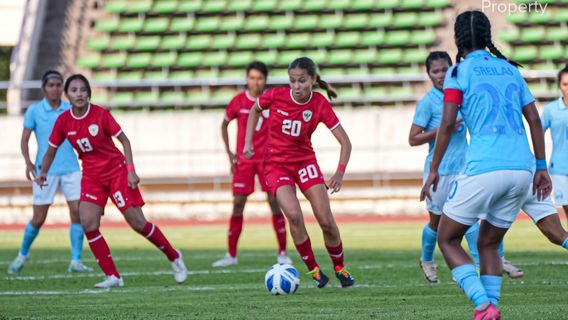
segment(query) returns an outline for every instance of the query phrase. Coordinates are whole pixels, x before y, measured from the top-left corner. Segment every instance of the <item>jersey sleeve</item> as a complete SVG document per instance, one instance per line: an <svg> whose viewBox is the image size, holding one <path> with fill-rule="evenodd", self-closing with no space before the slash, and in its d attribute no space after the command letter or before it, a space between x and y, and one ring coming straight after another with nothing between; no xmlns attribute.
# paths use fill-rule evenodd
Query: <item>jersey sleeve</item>
<svg viewBox="0 0 568 320"><path fill-rule="evenodd" d="M225 111L225 120L228 121L234 120L234 119L238 117L238 107L236 101L236 97L234 97L230 102L227 107Z"/></svg>
<svg viewBox="0 0 568 320"><path fill-rule="evenodd" d="M273 102L275 89L271 89L269 90L258 97L256 102L261 109L265 110L269 109Z"/></svg>
<svg viewBox="0 0 568 320"><path fill-rule="evenodd" d="M520 99L521 107L523 107L535 101L534 97L530 91L526 82L520 73L521 72L517 72L517 76L521 79L519 79L520 85L520 90L519 95L520 93Z"/></svg>
<svg viewBox="0 0 568 320"><path fill-rule="evenodd" d="M114 137L115 137L119 136L122 132L122 130L120 126L115 119L108 110L104 109L102 122L103 126L103 129L105 133Z"/></svg>
<svg viewBox="0 0 568 320"><path fill-rule="evenodd" d="M33 107L29 107L26 111L24 115L24 121L23 125L25 129L29 129L34 130L36 127L35 117L34 114Z"/></svg>
<svg viewBox="0 0 568 320"><path fill-rule="evenodd" d="M551 123L549 112L550 114L548 105L546 105L543 111L541 118L542 126L544 130L545 131L549 129L550 129Z"/></svg>
<svg viewBox="0 0 568 320"><path fill-rule="evenodd" d="M336 128L340 125L340 122L329 102L327 100L323 99L322 106L322 110L320 114L320 122L323 122L330 130L334 130Z"/></svg>
<svg viewBox="0 0 568 320"><path fill-rule="evenodd" d="M50 136L48 142L49 145L55 148L57 148L63 143L66 138L65 131L64 126L65 128L64 120L65 122L63 115L57 118L53 128Z"/></svg>
<svg viewBox="0 0 568 320"><path fill-rule="evenodd" d="M415 114L413 120L413 124L414 124L421 127L426 128L428 124L430 121L432 115L432 111L430 107L430 104L426 101L428 97L424 97L418 104L416 108Z"/></svg>

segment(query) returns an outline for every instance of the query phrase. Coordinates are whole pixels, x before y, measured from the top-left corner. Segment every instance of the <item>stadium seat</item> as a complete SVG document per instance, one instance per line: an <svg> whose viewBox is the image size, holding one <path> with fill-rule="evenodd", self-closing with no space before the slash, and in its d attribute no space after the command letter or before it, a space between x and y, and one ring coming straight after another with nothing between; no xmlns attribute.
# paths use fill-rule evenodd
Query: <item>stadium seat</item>
<svg viewBox="0 0 568 320"><path fill-rule="evenodd" d="M195 13L199 11L202 5L202 1L200 0L194 0L190 1L180 1L178 7L178 11L182 13Z"/></svg>
<svg viewBox="0 0 568 320"><path fill-rule="evenodd" d="M297 30L303 30L310 31L318 28L318 23L319 17L316 15L303 15L299 16L296 16L295 21L293 25L293 28Z"/></svg>
<svg viewBox="0 0 568 320"><path fill-rule="evenodd" d="M257 60L261 61L267 65L268 66L270 66L275 65L278 57L278 55L277 51L257 51L256 50L254 59Z"/></svg>
<svg viewBox="0 0 568 320"><path fill-rule="evenodd" d="M252 9L253 1L251 0L241 0L237 1L231 1L227 8L228 11L235 12L241 12L248 11Z"/></svg>
<svg viewBox="0 0 568 320"><path fill-rule="evenodd" d="M188 53L181 53L178 57L177 66L182 67L189 68L193 68L199 65L200 65L202 58L202 53L200 52L192 52Z"/></svg>
<svg viewBox="0 0 568 320"><path fill-rule="evenodd" d="M164 15L171 14L175 13L177 9L178 5L178 1L174 0L163 0L159 1L155 1L152 11L155 13Z"/></svg>
<svg viewBox="0 0 568 320"><path fill-rule="evenodd" d="M537 56L537 47L533 46L527 46L523 47L516 47L514 51L512 57L513 55L512 59L520 62L525 62L534 60Z"/></svg>
<svg viewBox="0 0 568 320"><path fill-rule="evenodd" d="M207 103L210 99L211 98L209 90L197 89L190 89L187 94L187 98L190 102L199 103Z"/></svg>
<svg viewBox="0 0 568 320"><path fill-rule="evenodd" d="M144 19L134 18L125 18L127 19L122 19L119 28L118 26L118 31L121 32L129 33L133 33L142 31L144 23Z"/></svg>
<svg viewBox="0 0 568 320"><path fill-rule="evenodd" d="M382 1L377 1L377 7L378 9L387 10L391 10L397 8L399 5L399 0L380 0Z"/></svg>
<svg viewBox="0 0 568 320"><path fill-rule="evenodd" d="M114 0L116 1L108 1L105 3L104 10L110 13L113 13L118 14L126 12L126 10L128 6L128 2L126 1L120 1Z"/></svg>
<svg viewBox="0 0 568 320"><path fill-rule="evenodd" d="M385 43L386 45L399 47L400 46L404 46L410 43L410 32L406 30L402 30L404 31L391 31L386 34Z"/></svg>
<svg viewBox="0 0 568 320"><path fill-rule="evenodd" d="M210 52L206 54L203 58L202 63L202 65L212 67L218 67L224 65L227 59L227 53L223 51L220 51L216 52Z"/></svg>
<svg viewBox="0 0 568 320"><path fill-rule="evenodd" d="M141 51L151 51L155 50L159 47L160 41L161 40L159 36L146 36L144 37L138 37L136 40L135 49Z"/></svg>
<svg viewBox="0 0 568 320"><path fill-rule="evenodd" d="M404 51L403 62L409 64L419 64L424 63L426 58L428 54L428 51L421 49L408 49Z"/></svg>
<svg viewBox="0 0 568 320"><path fill-rule="evenodd" d="M341 32L336 35L335 45L339 47L354 47L358 45L361 37L359 32Z"/></svg>
<svg viewBox="0 0 568 320"><path fill-rule="evenodd" d="M338 99L345 101L349 101L356 100L363 98L363 94L361 88L357 85L354 86L338 88Z"/></svg>
<svg viewBox="0 0 568 320"><path fill-rule="evenodd" d="M528 22L529 22L533 24L545 24L555 20L555 18L550 11L551 10L545 10L544 12L536 14L529 14L528 17Z"/></svg>
<svg viewBox="0 0 568 320"><path fill-rule="evenodd" d="M378 62L382 64L396 64L401 62L402 56L402 50L400 49L389 49L385 50L380 50L378 58Z"/></svg>
<svg viewBox="0 0 568 320"><path fill-rule="evenodd" d="M140 81L143 77L143 72L141 71L135 71L133 72L122 72L118 73L118 80L123 81Z"/></svg>
<svg viewBox="0 0 568 320"><path fill-rule="evenodd" d="M152 67L156 67L167 68L175 65L178 56L176 52L170 52L166 53L158 53L154 54L151 65Z"/></svg>
<svg viewBox="0 0 568 320"><path fill-rule="evenodd" d="M265 15L259 15L255 16L249 16L246 20L245 24L244 29L248 31L262 31L267 29L270 24L270 20L269 16Z"/></svg>
<svg viewBox="0 0 568 320"><path fill-rule="evenodd" d="M377 0L356 0L351 3L351 9L353 10L364 11L368 11L374 9L376 6Z"/></svg>
<svg viewBox="0 0 568 320"><path fill-rule="evenodd" d="M149 33L163 33L167 31L168 29L169 23L169 19L165 18L154 18L146 20L146 23L144 27L144 32Z"/></svg>
<svg viewBox="0 0 568 320"><path fill-rule="evenodd" d="M109 49L114 50L125 51L130 50L135 47L136 38L133 36L116 36L115 38L114 36L110 45Z"/></svg>
<svg viewBox="0 0 568 320"><path fill-rule="evenodd" d="M98 37L96 38L92 38L87 41L87 48L91 49L92 50L101 51L108 50L110 45L110 37L105 35L105 36Z"/></svg>
<svg viewBox="0 0 568 320"><path fill-rule="evenodd" d="M170 30L174 32L187 32L192 30L195 22L193 18L189 18L186 17L182 18L173 18L170 25Z"/></svg>
<svg viewBox="0 0 568 320"><path fill-rule="evenodd" d="M350 63L352 63L353 57L353 51L351 50L331 50L329 54L328 61L326 61L330 64L337 65L342 65Z"/></svg>
<svg viewBox="0 0 568 320"><path fill-rule="evenodd" d="M246 52L235 52L231 53L227 61L228 65L235 67L243 67L247 65L252 61L255 59L253 53L249 51L244 51Z"/></svg>
<svg viewBox="0 0 568 320"><path fill-rule="evenodd" d="M519 40L520 36L520 32L519 29L515 28L511 28L503 31L499 33L498 37L503 41L511 43L516 41Z"/></svg>
<svg viewBox="0 0 568 320"><path fill-rule="evenodd" d="M292 16L284 15L274 15L276 16L271 16L270 21L270 27L268 27L272 30L287 30L292 28L293 23L294 19Z"/></svg>
<svg viewBox="0 0 568 320"><path fill-rule="evenodd" d="M120 21L119 19L110 19L108 20L97 20L95 24L95 29L101 32L106 32L108 33L116 31L119 27Z"/></svg>
<svg viewBox="0 0 568 320"><path fill-rule="evenodd" d="M147 80L156 81L160 81L167 80L168 78L168 74L167 72L159 71L146 71L144 74L144 79Z"/></svg>
<svg viewBox="0 0 568 320"><path fill-rule="evenodd" d="M126 66L130 68L147 68L150 64L152 57L153 56L149 53L141 53L137 54L132 54L128 56L128 59L126 63Z"/></svg>
<svg viewBox="0 0 568 320"><path fill-rule="evenodd" d="M308 11L320 11L324 10L327 6L327 0L311 0L309 1L305 1L303 4L302 9Z"/></svg>
<svg viewBox="0 0 568 320"><path fill-rule="evenodd" d="M424 6L426 1L422 0L401 0L400 7L404 9L408 9L415 10L420 9Z"/></svg>
<svg viewBox="0 0 568 320"><path fill-rule="evenodd" d="M168 79L173 80L190 80L194 78L194 72L189 70L180 70L176 71L169 72Z"/></svg>
<svg viewBox="0 0 568 320"><path fill-rule="evenodd" d="M507 20L512 23L515 24L521 24L528 20L528 14L525 12L519 11L521 12L515 12L511 14L507 15Z"/></svg>
<svg viewBox="0 0 568 320"><path fill-rule="evenodd" d="M233 34L222 34L220 35L215 35L212 40L211 47L211 48L216 49L229 49L233 47L236 41L236 36Z"/></svg>
<svg viewBox="0 0 568 320"><path fill-rule="evenodd" d="M311 37L309 33L296 33L288 36L287 47L290 48L295 49L304 48L310 46L311 46L310 43Z"/></svg>
<svg viewBox="0 0 568 320"><path fill-rule="evenodd" d="M375 13L370 15L368 23L368 27L377 28L384 28L389 27L392 23L392 19L393 21L392 15L388 14L380 13Z"/></svg>
<svg viewBox="0 0 568 320"><path fill-rule="evenodd" d="M162 41L160 48L164 50L179 50L185 47L185 46L187 39L185 35L176 35L172 36L165 36Z"/></svg>
<svg viewBox="0 0 568 320"><path fill-rule="evenodd" d="M314 33L312 34L311 45L315 47L328 47L333 45L334 43L335 36L333 33L327 32L323 32L321 33Z"/></svg>
<svg viewBox="0 0 568 320"><path fill-rule="evenodd" d="M547 84L543 82L536 82L538 83L533 82L529 82L528 85L530 92L537 96L549 94L550 90Z"/></svg>
<svg viewBox="0 0 568 320"><path fill-rule="evenodd" d="M410 66L408 67L401 67L397 68L395 74L417 74L421 73L421 69L415 66ZM425 62L425 60L426 56L424 56L424 60L418 62L421 63Z"/></svg>
<svg viewBox="0 0 568 320"><path fill-rule="evenodd" d="M383 44L385 39L385 33L381 32L371 31L369 32L364 32L362 36L361 43L361 45L368 46L377 46Z"/></svg>
<svg viewBox="0 0 568 320"><path fill-rule="evenodd" d="M546 40L550 41L555 42L565 41L568 40L568 28L564 27L557 27L555 28L549 28L547 29L547 33Z"/></svg>
<svg viewBox="0 0 568 320"><path fill-rule="evenodd" d="M227 103L237 94L237 90L233 87L224 87L219 89L218 89L211 92L211 99L221 101L225 101L223 102Z"/></svg>
<svg viewBox="0 0 568 320"><path fill-rule="evenodd" d="M532 28L525 28L522 33L521 36L521 40L524 42L532 43L541 41L546 38L545 37L546 33L545 28L541 27L536 27Z"/></svg>
<svg viewBox="0 0 568 320"><path fill-rule="evenodd" d="M418 24L419 26L428 27L434 27L442 25L444 20L443 15L439 12L433 11L435 12L424 12L420 14L418 20Z"/></svg>
<svg viewBox="0 0 568 320"><path fill-rule="evenodd" d="M262 36L259 34L243 34L238 37L236 44L236 47L242 49L252 49L260 47L260 46L262 42Z"/></svg>
<svg viewBox="0 0 568 320"><path fill-rule="evenodd" d="M117 92L113 93L109 101L116 105L126 107L130 105L134 100L134 93L129 91L126 91L122 92Z"/></svg>
<svg viewBox="0 0 568 320"><path fill-rule="evenodd" d="M118 68L122 67L125 63L127 58L125 53L118 53L116 54L109 54L105 55L102 57L101 66L104 68Z"/></svg>
<svg viewBox="0 0 568 320"><path fill-rule="evenodd" d="M375 86L371 87L365 87L364 91L364 95L366 99L373 100L378 100L385 99L387 96L387 92L386 87L378 87Z"/></svg>
<svg viewBox="0 0 568 320"><path fill-rule="evenodd" d="M330 14L326 15L322 15L320 18L319 27L321 29L336 29L342 26L344 18L344 16L342 15Z"/></svg>
<svg viewBox="0 0 568 320"><path fill-rule="evenodd" d="M340 76L344 76L346 73L343 68L322 68L324 69L320 69L320 74L323 76L321 77L331 76L335 76L333 77Z"/></svg>
<svg viewBox="0 0 568 320"><path fill-rule="evenodd" d="M204 35L195 35L189 36L189 38L187 42L186 48L192 50L200 50L205 49L209 47L211 42L211 37L208 33Z"/></svg>
<svg viewBox="0 0 568 320"><path fill-rule="evenodd" d="M451 4L451 0L427 0L429 1L425 1L425 6L431 9L439 9L449 7Z"/></svg>
<svg viewBox="0 0 568 320"><path fill-rule="evenodd" d="M157 103L160 101L159 92L157 91L140 91L142 92L137 92L136 95L135 101L140 104L148 106L152 104Z"/></svg>
<svg viewBox="0 0 568 320"><path fill-rule="evenodd" d="M327 9L332 10L346 10L351 8L351 0L328 0L327 7Z"/></svg>
<svg viewBox="0 0 568 320"><path fill-rule="evenodd" d="M224 18L221 22L219 29L223 31L238 31L242 29L244 25L244 17L240 16L227 16L229 17L224 17Z"/></svg>
<svg viewBox="0 0 568 320"><path fill-rule="evenodd" d="M117 77L116 78L116 73L111 71L106 71L104 72L94 72L92 78L96 81L107 81L109 82L116 81Z"/></svg>
<svg viewBox="0 0 568 320"><path fill-rule="evenodd" d="M263 40L262 46L265 48L274 48L274 49L283 47L284 46L286 42L286 38L285 34L265 34Z"/></svg>
<svg viewBox="0 0 568 320"><path fill-rule="evenodd" d="M376 62L377 56L377 51L375 50L363 49L359 50L355 50L355 55L354 53L353 61L358 64L364 65L368 64L372 64Z"/></svg>
<svg viewBox="0 0 568 320"><path fill-rule="evenodd" d="M269 74L270 77L283 77L288 78L288 70L284 68L280 68L276 69L272 69Z"/></svg>
<svg viewBox="0 0 568 320"><path fill-rule="evenodd" d="M219 28L220 22L220 18L216 16L212 17L207 17L198 19L195 26L195 31L202 33L212 32Z"/></svg>
<svg viewBox="0 0 568 320"><path fill-rule="evenodd" d="M99 66L101 60L101 56L98 54L94 54L90 55L84 55L79 58L77 62L77 63L80 67L85 68L93 69Z"/></svg>
<svg viewBox="0 0 568 320"><path fill-rule="evenodd" d="M564 50L562 46L556 45L557 46L553 45L554 46L541 46L540 49L540 54L539 58L542 60L549 61L560 59L563 57Z"/></svg>
<svg viewBox="0 0 568 320"><path fill-rule="evenodd" d="M163 91L160 97L160 101L166 103L172 103L174 104L183 103L185 99L185 95L184 92L180 91Z"/></svg>
<svg viewBox="0 0 568 320"><path fill-rule="evenodd" d="M209 14L215 14L224 12L226 5L227 1L223 0L208 0L203 2L201 9L202 12Z"/></svg>
<svg viewBox="0 0 568 320"><path fill-rule="evenodd" d="M280 2L277 7L279 10L286 11L296 11L302 8L302 0L286 0L284 1L280 1Z"/></svg>
<svg viewBox="0 0 568 320"><path fill-rule="evenodd" d="M369 22L369 16L366 14L351 14L347 15L344 22L343 27L347 29L361 29L366 27Z"/></svg>
<svg viewBox="0 0 568 320"><path fill-rule="evenodd" d="M420 46L421 45L431 45L435 43L436 41L436 35L434 31L432 30L414 30L416 31L412 31L411 38L410 43L411 41L411 44Z"/></svg>
<svg viewBox="0 0 568 320"><path fill-rule="evenodd" d="M218 77L218 72L217 70L207 69L198 69L200 70L196 70L195 73L194 77L198 79L202 79L209 80L214 79Z"/></svg>
<svg viewBox="0 0 568 320"><path fill-rule="evenodd" d="M150 11L152 7L152 0L142 0L138 1L129 1L127 6L126 13L131 14L141 14L146 13Z"/></svg>
<svg viewBox="0 0 568 320"><path fill-rule="evenodd" d="M302 56L302 52L299 50L291 50L289 51L282 51L279 53L278 60L277 60L279 65L287 66L295 59Z"/></svg>
<svg viewBox="0 0 568 320"><path fill-rule="evenodd" d="M360 68L347 68L346 67L345 72L347 75L360 76L368 76L370 75L370 71L368 68L362 67L358 67Z"/></svg>
<svg viewBox="0 0 568 320"><path fill-rule="evenodd" d="M277 0L256 0L253 6L253 10L257 12L272 12L276 11L276 7Z"/></svg>
<svg viewBox="0 0 568 320"><path fill-rule="evenodd" d="M389 94L391 97L398 98L409 98L414 95L412 88L408 86L391 86L389 89Z"/></svg>
<svg viewBox="0 0 568 320"><path fill-rule="evenodd" d="M558 22L559 23L567 23L568 21L568 9L557 9L554 15L554 21Z"/></svg>
<svg viewBox="0 0 568 320"><path fill-rule="evenodd" d="M394 27L401 28L409 28L415 26L417 23L417 14L414 12L411 12L407 13L399 13L394 16L394 19L392 24Z"/></svg>
<svg viewBox="0 0 568 320"><path fill-rule="evenodd" d="M327 55L327 51L325 50L311 50L303 53L303 55L308 57L313 60L316 64L322 63L322 62L326 61Z"/></svg>
<svg viewBox="0 0 568 320"><path fill-rule="evenodd" d="M230 69L228 70L223 70L220 75L222 79L223 78L230 78L234 79L237 78L241 79L241 78L245 77L245 71L242 69ZM269 76L272 76L272 69L269 73Z"/></svg>

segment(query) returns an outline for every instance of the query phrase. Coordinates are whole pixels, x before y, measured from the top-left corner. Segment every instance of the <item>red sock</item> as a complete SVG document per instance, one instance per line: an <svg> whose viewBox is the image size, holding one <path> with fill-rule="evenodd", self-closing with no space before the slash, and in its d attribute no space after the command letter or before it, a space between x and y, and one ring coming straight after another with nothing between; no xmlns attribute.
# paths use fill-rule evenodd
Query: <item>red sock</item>
<svg viewBox="0 0 568 320"><path fill-rule="evenodd" d="M318 267L318 265L315 259L311 244L309 237L306 241L300 244L295 244L296 248L300 255L302 259L310 271L317 267Z"/></svg>
<svg viewBox="0 0 568 320"><path fill-rule="evenodd" d="M286 244L287 240L286 235L286 224L285 219L283 214L274 214L273 213L272 218L273 227L275 231L278 243L279 251L279 253L286 253Z"/></svg>
<svg viewBox="0 0 568 320"><path fill-rule="evenodd" d="M344 267L344 256L343 249L341 241L338 246L334 247L331 247L326 245L327 250L330 256L336 270Z"/></svg>
<svg viewBox="0 0 568 320"><path fill-rule="evenodd" d="M105 275L109 276L113 275L120 278L120 276L112 259L111 253L109 248L104 238L98 229L97 230L85 233L87 239L91 250L97 261L101 269Z"/></svg>
<svg viewBox="0 0 568 320"><path fill-rule="evenodd" d="M173 261L179 257L178 252L174 249L158 227L152 223L148 222L145 226L142 231L142 235L143 235L166 255L169 261Z"/></svg>
<svg viewBox="0 0 568 320"><path fill-rule="evenodd" d="M229 254L232 258L237 256L237 246L240 235L242 230L243 224L243 215L239 216L231 216L230 221L228 235L228 246Z"/></svg>

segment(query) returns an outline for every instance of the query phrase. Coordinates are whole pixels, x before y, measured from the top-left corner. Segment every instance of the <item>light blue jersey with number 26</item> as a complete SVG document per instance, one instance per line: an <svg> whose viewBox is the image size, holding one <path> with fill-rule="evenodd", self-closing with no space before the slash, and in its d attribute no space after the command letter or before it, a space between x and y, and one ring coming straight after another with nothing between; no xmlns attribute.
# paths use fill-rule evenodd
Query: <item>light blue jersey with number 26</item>
<svg viewBox="0 0 568 320"><path fill-rule="evenodd" d="M464 61L451 67L447 72L444 84L444 89L455 89L461 91L463 95L463 102L460 110L470 135L470 144L466 154L466 163L465 174L470 176L498 170L522 170L531 171L534 159L529 146L526 133L522 119L522 108L535 100L519 71L505 60L493 57L490 53L484 50L477 50L468 54ZM452 77L452 70L457 67L458 71L457 77Z"/></svg>

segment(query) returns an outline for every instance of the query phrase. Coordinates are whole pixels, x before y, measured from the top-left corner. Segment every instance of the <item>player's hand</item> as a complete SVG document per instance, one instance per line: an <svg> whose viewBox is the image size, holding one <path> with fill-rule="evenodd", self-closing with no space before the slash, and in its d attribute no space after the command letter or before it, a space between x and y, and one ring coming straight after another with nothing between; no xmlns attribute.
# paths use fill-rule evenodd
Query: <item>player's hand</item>
<svg viewBox="0 0 568 320"><path fill-rule="evenodd" d="M128 173L128 184L130 188L135 189L137 188L140 181L139 177L137 176L136 172L133 171Z"/></svg>
<svg viewBox="0 0 568 320"><path fill-rule="evenodd" d="M458 120L460 121L456 121L456 123L455 123L453 131L458 131L460 127L463 123L463 120Z"/></svg>
<svg viewBox="0 0 568 320"><path fill-rule="evenodd" d="M255 152L254 151L254 146L251 144L247 143L246 142L243 150L243 154L246 158L250 159L254 156Z"/></svg>
<svg viewBox="0 0 568 320"><path fill-rule="evenodd" d="M431 200L430 188L432 187L433 192L434 191L435 193L437 189L437 185L439 181L439 176L438 172L430 172L427 179L426 180L420 194L420 201L424 201L427 198Z"/></svg>
<svg viewBox="0 0 568 320"><path fill-rule="evenodd" d="M40 175L36 177L35 176L34 182L37 183L42 189L45 186L47 186L46 182L47 180L47 173L40 173Z"/></svg>
<svg viewBox="0 0 568 320"><path fill-rule="evenodd" d="M552 190L552 184L551 179L547 171L548 170L536 170L533 180L533 195L537 194L537 201L541 201L548 197Z"/></svg>
<svg viewBox="0 0 568 320"><path fill-rule="evenodd" d="M342 184L344 173L340 172L336 172L330 179L328 185L331 190L331 194L338 192L339 192L342 186Z"/></svg>
<svg viewBox="0 0 568 320"><path fill-rule="evenodd" d="M26 162L26 178L30 181L34 181L32 180L36 178L35 175L35 166L32 162L28 162L27 164Z"/></svg>
<svg viewBox="0 0 568 320"><path fill-rule="evenodd" d="M235 173L234 172L235 166L237 163L237 158L235 154L231 152L228 152L228 154L230 165L231 174Z"/></svg>

